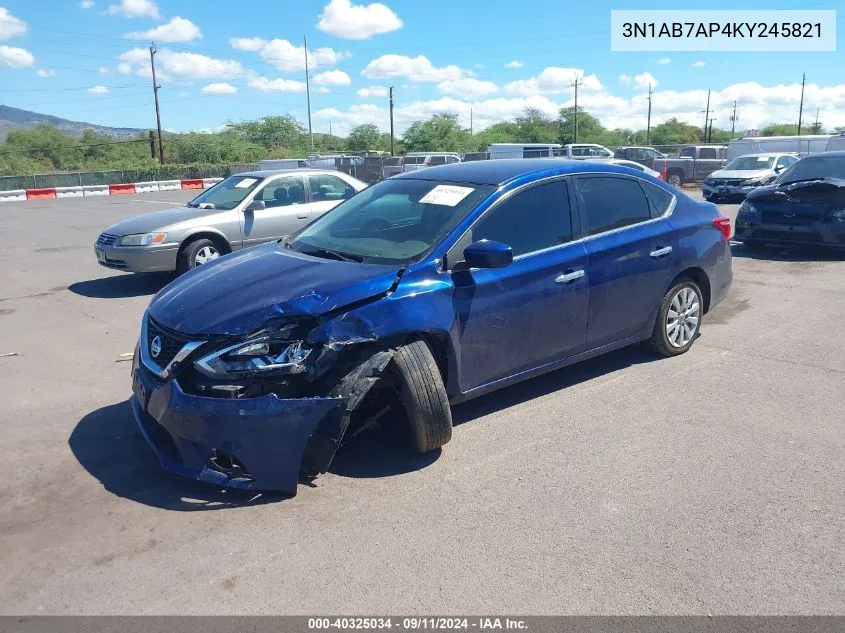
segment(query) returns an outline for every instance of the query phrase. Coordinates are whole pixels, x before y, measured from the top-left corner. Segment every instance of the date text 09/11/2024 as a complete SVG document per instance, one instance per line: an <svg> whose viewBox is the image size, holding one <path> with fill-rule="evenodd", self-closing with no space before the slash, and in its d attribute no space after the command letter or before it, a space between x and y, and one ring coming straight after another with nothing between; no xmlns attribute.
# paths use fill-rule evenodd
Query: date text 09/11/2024
<svg viewBox="0 0 845 633"><path fill-rule="evenodd" d="M319 630L343 629L352 630L387 630L395 628L401 630L473 630L483 631L506 630L527 630L527 623L522 619L517 618L483 617L472 618L460 617L405 617L401 618L379 617L316 617L308 619L308 630Z"/></svg>

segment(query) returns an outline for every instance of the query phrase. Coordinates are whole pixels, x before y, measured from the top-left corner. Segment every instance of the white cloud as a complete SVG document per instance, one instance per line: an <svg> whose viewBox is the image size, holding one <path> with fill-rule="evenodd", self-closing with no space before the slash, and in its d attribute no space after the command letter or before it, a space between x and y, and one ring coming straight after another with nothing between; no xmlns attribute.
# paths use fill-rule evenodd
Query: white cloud
<svg viewBox="0 0 845 633"><path fill-rule="evenodd" d="M403 22L390 8L381 3L355 5L349 0L330 0L319 16L317 28L322 31L343 39L358 40L365 40L377 35L395 31L402 28Z"/></svg>
<svg viewBox="0 0 845 633"><path fill-rule="evenodd" d="M232 38L228 41L232 47L236 49L253 52L256 52L260 50L266 45L266 41L257 37L251 38Z"/></svg>
<svg viewBox="0 0 845 633"><path fill-rule="evenodd" d="M672 60L668 57L663 57L658 60L657 63L663 65L670 64Z"/></svg>
<svg viewBox="0 0 845 633"><path fill-rule="evenodd" d="M51 69L46 69L42 68L38 70L36 74L40 77L45 78L51 77L55 75L55 71Z"/></svg>
<svg viewBox="0 0 845 633"><path fill-rule="evenodd" d="M28 51L22 48L0 45L0 65L4 65L13 68L24 68L32 66L35 60L34 56Z"/></svg>
<svg viewBox="0 0 845 633"><path fill-rule="evenodd" d="M304 92L306 89L306 84L303 82L278 78L271 80L261 76L254 75L247 78L247 87L264 92Z"/></svg>
<svg viewBox="0 0 845 633"><path fill-rule="evenodd" d="M95 2L92 0L82 0L79 2L79 6L83 9L89 9L95 6Z"/></svg>
<svg viewBox="0 0 845 633"><path fill-rule="evenodd" d="M111 72L109 68L104 66L100 66L102 67L99 67L98 72L101 74L108 74Z"/></svg>
<svg viewBox="0 0 845 633"><path fill-rule="evenodd" d="M562 93L574 90L572 83L577 79L583 82L580 86L582 90L602 91L603 85L594 74L585 75L583 69L560 67L547 67L538 76L523 80L518 80L507 84L503 87L507 93L522 96L527 96Z"/></svg>
<svg viewBox="0 0 845 633"><path fill-rule="evenodd" d="M648 90L650 85L652 89L658 85L658 81L648 72L644 72L633 76L623 74L619 76L620 83L627 86L633 84L634 88L638 90Z"/></svg>
<svg viewBox="0 0 845 633"><path fill-rule="evenodd" d="M132 68L130 64L126 63L121 63L117 65L117 72L120 74L127 75L132 72Z"/></svg>
<svg viewBox="0 0 845 633"><path fill-rule="evenodd" d="M4 7L0 7L0 40L25 35L27 31L27 23L15 17Z"/></svg>
<svg viewBox="0 0 845 633"><path fill-rule="evenodd" d="M469 99L474 99L480 97L489 95L498 91L498 86L493 82L480 80L472 78L460 78L462 79L448 80L439 83L437 87L441 93L449 95L454 95Z"/></svg>
<svg viewBox="0 0 845 633"><path fill-rule="evenodd" d="M137 31L128 33L124 37L130 39L152 40L164 42L187 42L202 38L202 34L199 28L189 20L178 16L176 16L167 23L146 31Z"/></svg>
<svg viewBox="0 0 845 633"><path fill-rule="evenodd" d="M92 94L107 94L111 91L106 87L101 85L97 85L90 88L88 88L88 92Z"/></svg>
<svg viewBox="0 0 845 633"><path fill-rule="evenodd" d="M155 0L121 0L119 4L113 4L108 6L108 13L120 15L127 18L134 18L147 17L157 19L161 17Z"/></svg>
<svg viewBox="0 0 845 633"><path fill-rule="evenodd" d="M242 65L238 61L216 59L197 53L177 52L167 49L157 51L156 58L157 76L164 80L172 77L195 79L226 79L242 76L245 72ZM121 54L118 59L123 63L118 66L118 72L122 74L130 74L125 70L134 71L140 76L150 76L149 50L141 48L135 48Z"/></svg>
<svg viewBox="0 0 845 633"><path fill-rule="evenodd" d="M318 86L312 89L313 94L314 93L328 93L332 91L328 88L329 87L322 85L324 86Z"/></svg>
<svg viewBox="0 0 845 633"><path fill-rule="evenodd" d="M207 94L233 94L237 92L237 88L229 83L223 82L217 82L209 84L202 88L201 92Z"/></svg>
<svg viewBox="0 0 845 633"><path fill-rule="evenodd" d="M510 69L519 69L524 67L524 63L518 60L513 60L505 64L505 68Z"/></svg>
<svg viewBox="0 0 845 633"><path fill-rule="evenodd" d="M695 62L691 65L695 68L700 68L705 66L707 64L703 61L700 60Z"/></svg>
<svg viewBox="0 0 845 633"><path fill-rule="evenodd" d="M388 89L384 87L378 86L371 86L369 87L362 88L356 91L356 95L360 97L368 98L373 97L388 97Z"/></svg>
<svg viewBox="0 0 845 633"><path fill-rule="evenodd" d="M407 56L394 54L387 54L369 62L362 72L364 76L371 78L383 78L406 77L411 81L422 82L438 82L462 78L468 74L456 65L449 65L438 69L424 56L420 55L413 58Z"/></svg>
<svg viewBox="0 0 845 633"><path fill-rule="evenodd" d="M351 78L346 72L339 70L331 70L318 74L314 76L314 83L321 86L346 86L351 85Z"/></svg>

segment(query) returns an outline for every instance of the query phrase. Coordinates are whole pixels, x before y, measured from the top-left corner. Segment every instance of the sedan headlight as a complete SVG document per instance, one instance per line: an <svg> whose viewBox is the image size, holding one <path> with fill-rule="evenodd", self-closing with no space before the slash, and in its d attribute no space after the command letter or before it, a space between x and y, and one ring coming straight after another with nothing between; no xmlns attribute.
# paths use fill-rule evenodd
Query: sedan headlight
<svg viewBox="0 0 845 633"><path fill-rule="evenodd" d="M743 201L739 208L738 213L743 214L752 215L757 216L758 212L757 208L752 204L747 201Z"/></svg>
<svg viewBox="0 0 845 633"><path fill-rule="evenodd" d="M155 233L137 234L127 235L120 238L118 242L118 246L147 246L160 244L165 241L167 234L166 232L157 232Z"/></svg>
<svg viewBox="0 0 845 633"><path fill-rule="evenodd" d="M218 378L235 375L274 373L292 374L305 372L304 362L311 352L310 348L306 347L302 341L278 340L268 336L261 336L219 349L195 361L194 365L201 372L209 377Z"/></svg>

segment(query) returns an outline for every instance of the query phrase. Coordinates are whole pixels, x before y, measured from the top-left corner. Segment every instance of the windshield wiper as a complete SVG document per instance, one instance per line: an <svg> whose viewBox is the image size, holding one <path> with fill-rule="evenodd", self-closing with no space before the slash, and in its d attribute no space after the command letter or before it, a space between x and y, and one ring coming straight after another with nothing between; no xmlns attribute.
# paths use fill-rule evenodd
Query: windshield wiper
<svg viewBox="0 0 845 633"><path fill-rule="evenodd" d="M362 256L345 253L328 249L319 248L307 251L305 251L305 254L321 257L336 259L340 261L347 261L360 263L364 262L364 257Z"/></svg>

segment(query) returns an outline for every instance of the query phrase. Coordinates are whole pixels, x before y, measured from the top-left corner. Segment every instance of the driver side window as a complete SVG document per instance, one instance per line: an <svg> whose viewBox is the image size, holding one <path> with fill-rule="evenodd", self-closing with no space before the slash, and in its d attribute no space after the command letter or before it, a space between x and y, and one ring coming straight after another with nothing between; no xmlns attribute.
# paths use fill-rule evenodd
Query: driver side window
<svg viewBox="0 0 845 633"><path fill-rule="evenodd" d="M304 188L300 177L289 176L276 179L267 184L256 196L255 200L262 200L268 208L289 206L304 203Z"/></svg>

